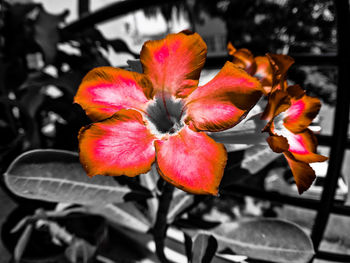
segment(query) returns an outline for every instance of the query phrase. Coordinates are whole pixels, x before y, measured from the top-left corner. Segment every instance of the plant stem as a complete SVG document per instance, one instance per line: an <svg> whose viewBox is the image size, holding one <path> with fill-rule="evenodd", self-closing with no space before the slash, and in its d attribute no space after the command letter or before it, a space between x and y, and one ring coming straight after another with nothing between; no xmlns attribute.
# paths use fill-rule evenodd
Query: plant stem
<svg viewBox="0 0 350 263"><path fill-rule="evenodd" d="M159 198L159 205L157 213L156 221L153 228L153 235L155 243L156 249L156 253L159 260L163 263L167 263L169 262L166 257L164 251L165 240L167 228L167 216L170 205L172 198L174 187L170 184L166 182L165 183L161 196Z"/></svg>

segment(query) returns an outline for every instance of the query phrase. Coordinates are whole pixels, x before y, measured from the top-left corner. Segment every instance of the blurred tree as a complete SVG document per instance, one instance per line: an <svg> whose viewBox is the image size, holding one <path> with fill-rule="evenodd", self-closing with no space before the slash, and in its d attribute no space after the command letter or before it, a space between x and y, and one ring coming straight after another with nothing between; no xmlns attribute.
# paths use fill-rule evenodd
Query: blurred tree
<svg viewBox="0 0 350 263"><path fill-rule="evenodd" d="M256 55L263 55L267 52L272 53L295 54L295 53L318 54L336 53L336 42L335 13L333 1L329 0L302 0L298 1L284 0L248 0L244 1L234 0L194 0L191 13L193 14L195 23L201 23L201 12L205 12L211 16L221 18L226 24L228 34L226 40L232 42L235 47L240 48L248 48ZM290 72L290 79L306 88L309 94L318 96L325 102L331 104L335 103L336 89L336 76L337 72L334 68L308 67L293 67Z"/></svg>
<svg viewBox="0 0 350 263"><path fill-rule="evenodd" d="M313 53L330 52L335 51L335 32L334 9L332 1L328 0L302 0L298 1L280 0L248 0L244 1L234 0L196 0L193 6L193 10L203 10L213 17L221 17L226 23L228 34L228 41L231 41L235 46L248 48L257 55L264 54L265 51L280 53L293 53L298 52ZM200 12L193 12L196 16L196 21L200 21Z"/></svg>

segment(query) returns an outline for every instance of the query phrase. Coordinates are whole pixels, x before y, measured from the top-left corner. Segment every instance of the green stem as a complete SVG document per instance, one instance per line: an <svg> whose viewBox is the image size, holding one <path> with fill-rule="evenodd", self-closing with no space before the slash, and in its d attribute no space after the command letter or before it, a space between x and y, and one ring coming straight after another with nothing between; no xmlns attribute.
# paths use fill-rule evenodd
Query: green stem
<svg viewBox="0 0 350 263"><path fill-rule="evenodd" d="M164 252L165 240L167 228L167 216L170 205L172 198L174 188L171 184L165 183L161 196L159 198L159 205L157 213L156 221L153 228L153 235L155 243L156 249L156 253L159 260L163 263L167 263L169 262L166 257Z"/></svg>

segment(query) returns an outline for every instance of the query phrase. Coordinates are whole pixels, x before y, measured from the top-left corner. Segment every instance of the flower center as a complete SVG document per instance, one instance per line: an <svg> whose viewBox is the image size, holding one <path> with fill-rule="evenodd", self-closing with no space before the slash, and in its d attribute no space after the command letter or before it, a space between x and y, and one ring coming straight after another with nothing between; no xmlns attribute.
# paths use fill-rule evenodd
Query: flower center
<svg viewBox="0 0 350 263"><path fill-rule="evenodd" d="M185 114L183 101L180 99L176 99L172 97L168 96L169 97L156 97L148 106L146 110L147 114L148 114L147 118L149 122L150 127L154 134L160 134L158 135L168 134L172 134L178 132L184 125L182 118Z"/></svg>

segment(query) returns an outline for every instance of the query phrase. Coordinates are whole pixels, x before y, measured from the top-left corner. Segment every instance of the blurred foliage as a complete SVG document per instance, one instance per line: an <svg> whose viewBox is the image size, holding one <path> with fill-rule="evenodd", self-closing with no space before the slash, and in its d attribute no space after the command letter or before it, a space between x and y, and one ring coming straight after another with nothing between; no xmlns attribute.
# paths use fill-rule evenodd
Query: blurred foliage
<svg viewBox="0 0 350 263"><path fill-rule="evenodd" d="M213 17L220 17L225 21L228 34L228 41L231 41L235 46L248 48L257 55L262 55L267 51L277 53L294 53L298 52L307 53L313 53L330 52L335 51L335 18L333 1L309 0L292 1L288 0L248 0L244 1L234 0L208 0L200 1L196 0L193 9L196 10L203 10ZM200 12L195 12L197 19L200 20Z"/></svg>
<svg viewBox="0 0 350 263"><path fill-rule="evenodd" d="M79 106L73 104L73 98L84 75L94 67L111 65L105 55L110 47L117 51L125 47L119 43L115 44L106 40L96 28L88 28L75 33L62 31L68 11L55 15L49 13L39 4L30 3L24 4L10 4L6 2L0 2L1 13L0 20L0 131L2 135L0 139L0 160L3 170L11 160L20 153L30 149L39 148L51 148L77 150L77 136L79 129L89 121Z"/></svg>
<svg viewBox="0 0 350 263"><path fill-rule="evenodd" d="M248 0L244 1L234 0L217 0L213 1L209 0L200 1L196 0L193 10L203 10L213 17L218 17L225 21L228 35L227 40L232 42L235 47L242 48L247 48L252 51L255 55L263 55L266 53L301 54L324 54L336 52L336 40L335 13L333 1L309 0L292 1L288 0ZM325 103L334 104L336 93L336 81L337 71L331 67L325 67L309 66L297 67L293 66L291 71L290 78L293 82L301 84L307 91L309 95L321 98ZM200 12L194 12L197 16L196 21L200 20Z"/></svg>
<svg viewBox="0 0 350 263"><path fill-rule="evenodd" d="M335 12L333 1L329 0L301 0L297 1L285 0L247 0L243 1L237 0L186 0L173 3L166 3L160 7L151 7L144 10L146 17L155 17L160 11L166 21L171 21L173 11L178 17L181 12L186 12L192 24L203 23L202 12L206 13L212 18L216 17L222 19L225 23L228 34L227 41L231 41L233 45L242 48L247 48L257 55L262 55L267 52L278 53L324 53L335 52L336 46Z"/></svg>

